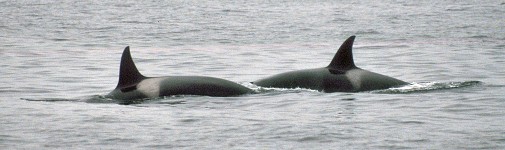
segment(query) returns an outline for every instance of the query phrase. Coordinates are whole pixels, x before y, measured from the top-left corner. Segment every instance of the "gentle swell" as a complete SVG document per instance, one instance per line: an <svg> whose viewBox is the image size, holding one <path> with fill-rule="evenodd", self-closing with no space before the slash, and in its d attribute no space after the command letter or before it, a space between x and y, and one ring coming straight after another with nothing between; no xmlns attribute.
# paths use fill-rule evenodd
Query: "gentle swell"
<svg viewBox="0 0 505 150"><path fill-rule="evenodd" d="M464 81L462 82L449 82L443 83L435 82L415 83L415 82L405 86L396 88L391 88L383 90L378 90L372 91L369 93L390 94L401 94L416 93L436 91L443 90L453 89L476 86L483 83L479 81ZM21 100L32 101L58 102L63 101L73 101L91 103L116 103L125 105L134 104L138 104L143 103L147 101L164 99L175 100L174 104L181 104L180 98L189 97L195 97L191 95L184 95L165 97L147 99L135 100L130 100L126 101L122 100L115 100L99 95L93 95L85 97L77 98L42 98L38 99L26 98L21 98ZM276 95L280 95L289 93L312 92L319 92L316 90L307 89L301 88L290 89L284 88L269 88L259 87L249 83L243 83L243 85L254 90L257 94Z"/></svg>

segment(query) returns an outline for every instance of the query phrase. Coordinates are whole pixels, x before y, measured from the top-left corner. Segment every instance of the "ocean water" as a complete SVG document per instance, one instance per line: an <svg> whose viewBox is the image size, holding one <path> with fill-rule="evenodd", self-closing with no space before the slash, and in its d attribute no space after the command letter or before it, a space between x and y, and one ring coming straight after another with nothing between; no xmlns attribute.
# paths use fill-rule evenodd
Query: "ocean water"
<svg viewBox="0 0 505 150"><path fill-rule="evenodd" d="M158 1L72 1L56 2L29 0L0 1L0 120L0 149L269 149L505 149L505 14L505 2L501 1L359 1ZM249 82L282 72L326 66L342 42L351 35L357 35L354 47L354 60L358 67L410 82L408 86L383 90L353 93L323 93L306 89L277 89L256 87ZM233 97L179 96L151 99L128 105L102 97L116 87L121 53L125 46L130 46L133 58L140 71L146 76L199 75L223 78L245 85L259 93Z"/></svg>

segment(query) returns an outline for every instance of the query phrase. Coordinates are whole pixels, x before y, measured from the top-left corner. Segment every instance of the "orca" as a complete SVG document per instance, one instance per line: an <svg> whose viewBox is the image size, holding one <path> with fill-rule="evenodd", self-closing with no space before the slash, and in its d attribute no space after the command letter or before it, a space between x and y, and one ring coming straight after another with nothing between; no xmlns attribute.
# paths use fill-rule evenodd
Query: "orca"
<svg viewBox="0 0 505 150"><path fill-rule="evenodd" d="M223 79L204 76L175 76L153 77L146 77L139 72L132 59L130 52L129 45L124 50L121 59L119 74L119 80L115 89L105 96L109 98L123 100L132 100L148 98L155 98L164 96L183 95L195 95L219 97L236 96L244 94L253 93L253 90L234 82Z"/></svg>
<svg viewBox="0 0 505 150"><path fill-rule="evenodd" d="M356 92L376 90L407 85L408 83L397 79L362 69L355 66L352 53L352 49L355 36L351 36L341 45L331 62L328 66L321 68L310 69L293 71L279 74L252 82L254 84L261 87L286 88L302 88L316 90L329 93L334 92Z"/></svg>

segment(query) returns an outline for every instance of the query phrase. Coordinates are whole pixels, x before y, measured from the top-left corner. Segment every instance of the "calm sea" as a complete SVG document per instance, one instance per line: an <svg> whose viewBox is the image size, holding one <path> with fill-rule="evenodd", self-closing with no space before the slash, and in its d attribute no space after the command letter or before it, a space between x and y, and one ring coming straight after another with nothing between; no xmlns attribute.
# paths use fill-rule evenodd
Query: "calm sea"
<svg viewBox="0 0 505 150"><path fill-rule="evenodd" d="M481 1L464 0L460 1L281 1L112 1L104 0L74 1L0 0L0 109L0 149L315 149L505 149L505 2L497 0ZM342 42L351 35L357 35L354 48L354 59L358 67L413 83L406 87L358 93L323 93L306 89L269 89L252 86L249 82L282 72L326 66ZM127 106L103 97L117 85L120 54L125 46L130 46L133 58L141 72L146 76L197 75L223 78L245 85L259 93L235 97L178 96L147 100Z"/></svg>

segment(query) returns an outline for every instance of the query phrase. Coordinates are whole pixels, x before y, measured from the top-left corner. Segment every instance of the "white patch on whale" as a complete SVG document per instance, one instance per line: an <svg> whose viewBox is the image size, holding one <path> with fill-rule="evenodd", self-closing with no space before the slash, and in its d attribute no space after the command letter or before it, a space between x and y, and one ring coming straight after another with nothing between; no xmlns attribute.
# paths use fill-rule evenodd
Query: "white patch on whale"
<svg viewBox="0 0 505 150"><path fill-rule="evenodd" d="M359 69L351 69L346 72L345 75L351 83L353 85L354 89L361 89L362 82L361 80L364 73L365 75L366 71Z"/></svg>
<svg viewBox="0 0 505 150"><path fill-rule="evenodd" d="M163 79L164 81L164 78L149 78L143 80L139 83L137 85L137 90L148 97L152 98L153 97L159 97L160 91L160 84Z"/></svg>

